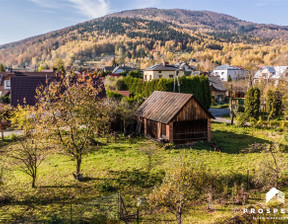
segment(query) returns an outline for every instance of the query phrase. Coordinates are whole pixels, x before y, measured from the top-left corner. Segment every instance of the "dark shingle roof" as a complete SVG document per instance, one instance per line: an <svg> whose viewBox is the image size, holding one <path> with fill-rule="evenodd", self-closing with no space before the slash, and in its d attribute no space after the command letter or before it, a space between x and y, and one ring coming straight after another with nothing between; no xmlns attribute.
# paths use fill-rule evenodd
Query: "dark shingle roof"
<svg viewBox="0 0 288 224"><path fill-rule="evenodd" d="M164 67L163 63L155 65L154 65L143 70L146 71L171 71L182 70L184 69L180 69L176 66L172 65L165 65Z"/></svg>
<svg viewBox="0 0 288 224"><path fill-rule="evenodd" d="M235 66L231 66L226 64L227 65L221 65L215 68L214 70L241 70L241 68Z"/></svg>
<svg viewBox="0 0 288 224"><path fill-rule="evenodd" d="M226 88L223 83L220 79L219 77L215 76L210 76L208 77L210 85L211 86L217 90L220 91L224 91L222 92L226 91Z"/></svg>
<svg viewBox="0 0 288 224"><path fill-rule="evenodd" d="M44 76L19 76L17 77L11 77L11 102L12 106L17 106L18 104L23 105L24 103L24 98L27 105L35 105L36 101L35 97L36 95L36 89L42 85L46 86L46 77ZM51 78L49 80L54 80L57 78Z"/></svg>
<svg viewBox="0 0 288 224"><path fill-rule="evenodd" d="M106 72L112 72L115 68L115 66L106 66L102 69Z"/></svg>
<svg viewBox="0 0 288 224"><path fill-rule="evenodd" d="M55 76L51 77L41 76L14 76L16 77L11 77L11 105L13 106L17 106L18 104L22 105L24 104L24 100L25 98L25 103L29 105L35 105L36 101L36 89L40 87L41 86L47 86L47 84L49 84L54 81L59 81L60 78ZM106 97L106 93L104 85L101 79L95 78L94 81L95 88L99 87L101 90L98 95L101 99Z"/></svg>
<svg viewBox="0 0 288 224"><path fill-rule="evenodd" d="M192 94L188 94L168 92L158 91L154 91L144 103L140 106L136 112L136 116L143 117L150 120L156 121L162 123L168 124L186 104L191 98L193 98L199 103L193 96ZM210 114L211 113L204 108L203 108L209 115L210 117L214 117Z"/></svg>

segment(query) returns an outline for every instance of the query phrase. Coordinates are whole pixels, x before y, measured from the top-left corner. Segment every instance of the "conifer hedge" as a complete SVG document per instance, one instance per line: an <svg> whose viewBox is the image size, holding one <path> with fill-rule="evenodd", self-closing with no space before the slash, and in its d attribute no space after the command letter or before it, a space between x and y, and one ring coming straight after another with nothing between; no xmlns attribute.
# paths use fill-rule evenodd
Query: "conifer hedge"
<svg viewBox="0 0 288 224"><path fill-rule="evenodd" d="M173 92L174 86L174 79L165 79L163 78L159 79L155 79L151 81L145 81L139 78L135 78L127 76L124 79L125 86L124 84L121 90L129 90L131 95L137 95L147 97L151 95L153 91L157 90L160 91L164 91ZM203 75L198 76L192 76L186 77L184 76L179 78L180 84L180 93L188 93L193 94L196 99L207 109L209 109L211 102L211 93L209 85L209 81L207 77ZM176 92L178 92L178 87L176 82Z"/></svg>

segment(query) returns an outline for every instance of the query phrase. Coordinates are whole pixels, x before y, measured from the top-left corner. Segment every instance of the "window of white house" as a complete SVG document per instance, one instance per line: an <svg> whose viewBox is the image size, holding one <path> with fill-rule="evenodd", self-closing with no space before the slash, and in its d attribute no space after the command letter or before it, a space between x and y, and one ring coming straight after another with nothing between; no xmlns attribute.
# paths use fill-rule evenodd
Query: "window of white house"
<svg viewBox="0 0 288 224"><path fill-rule="evenodd" d="M161 79L162 77L162 75L158 75L158 78Z"/></svg>
<svg viewBox="0 0 288 224"><path fill-rule="evenodd" d="M163 71L158 71L158 73L161 73Z"/></svg>
<svg viewBox="0 0 288 224"><path fill-rule="evenodd" d="M147 80L147 76L146 74L144 79Z"/></svg>
<svg viewBox="0 0 288 224"><path fill-rule="evenodd" d="M150 80L152 80L152 75L150 75Z"/></svg>
<svg viewBox="0 0 288 224"><path fill-rule="evenodd" d="M10 89L11 85L10 84L10 80L5 80L4 83L4 89Z"/></svg>
<svg viewBox="0 0 288 224"><path fill-rule="evenodd" d="M169 75L169 78L173 78L175 76L173 75Z"/></svg>

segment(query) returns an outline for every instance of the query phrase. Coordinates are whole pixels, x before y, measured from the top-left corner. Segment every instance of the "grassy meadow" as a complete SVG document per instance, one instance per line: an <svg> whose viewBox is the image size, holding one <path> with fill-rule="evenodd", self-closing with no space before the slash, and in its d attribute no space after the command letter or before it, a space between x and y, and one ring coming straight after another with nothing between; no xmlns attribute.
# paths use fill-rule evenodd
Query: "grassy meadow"
<svg viewBox="0 0 288 224"><path fill-rule="evenodd" d="M118 210L118 192L120 191L129 212L136 213L137 198L149 195L155 186L161 183L167 169L175 157L183 156L194 162L202 163L208 168L227 176L234 174L245 182L248 169L253 175L253 169L264 159L263 154L258 152L244 153L240 150L246 149L256 143L262 144L275 142L279 143L283 161L288 161L288 155L286 151L288 147L288 134L269 130L263 130L251 128L238 128L226 124L212 123L212 141L221 147L221 152L212 151L208 143L199 143L189 148L178 148L166 149L153 141L143 138L137 138L127 139L123 137L118 138L116 143L113 138L107 142L102 138L103 146L97 148L83 158L82 170L87 180L79 182L75 180L72 175L75 170L75 162L68 156L56 149L51 149L45 154L45 159L39 168L38 177L35 189L31 188L31 182L30 177L21 171L18 164L9 156L9 150L14 144L13 137L1 143L0 153L1 157L0 161L3 168L3 184L0 188L0 223L122 223L112 218ZM220 222L225 219L237 215L242 206L233 204L226 200L214 200L212 203L213 211L207 211L207 203L198 203L191 205L184 215L183 223L211 223ZM169 213L151 213L148 205L144 202L140 208L140 213L143 223L175 223L173 215ZM265 203L265 192L255 191L247 202L252 205Z"/></svg>

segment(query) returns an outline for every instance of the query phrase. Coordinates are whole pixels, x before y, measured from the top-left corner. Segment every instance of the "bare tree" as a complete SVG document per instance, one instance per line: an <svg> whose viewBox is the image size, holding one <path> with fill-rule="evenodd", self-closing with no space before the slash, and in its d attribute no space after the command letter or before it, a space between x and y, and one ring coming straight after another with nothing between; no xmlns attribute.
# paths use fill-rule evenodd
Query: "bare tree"
<svg viewBox="0 0 288 224"><path fill-rule="evenodd" d="M38 168L44 159L45 146L41 143L40 139L36 138L35 135L31 135L24 140L20 140L18 144L16 145L12 151L12 157L18 161L19 162L21 171L22 171L28 175L32 178L32 183L31 185L33 189L36 185L37 174Z"/></svg>

